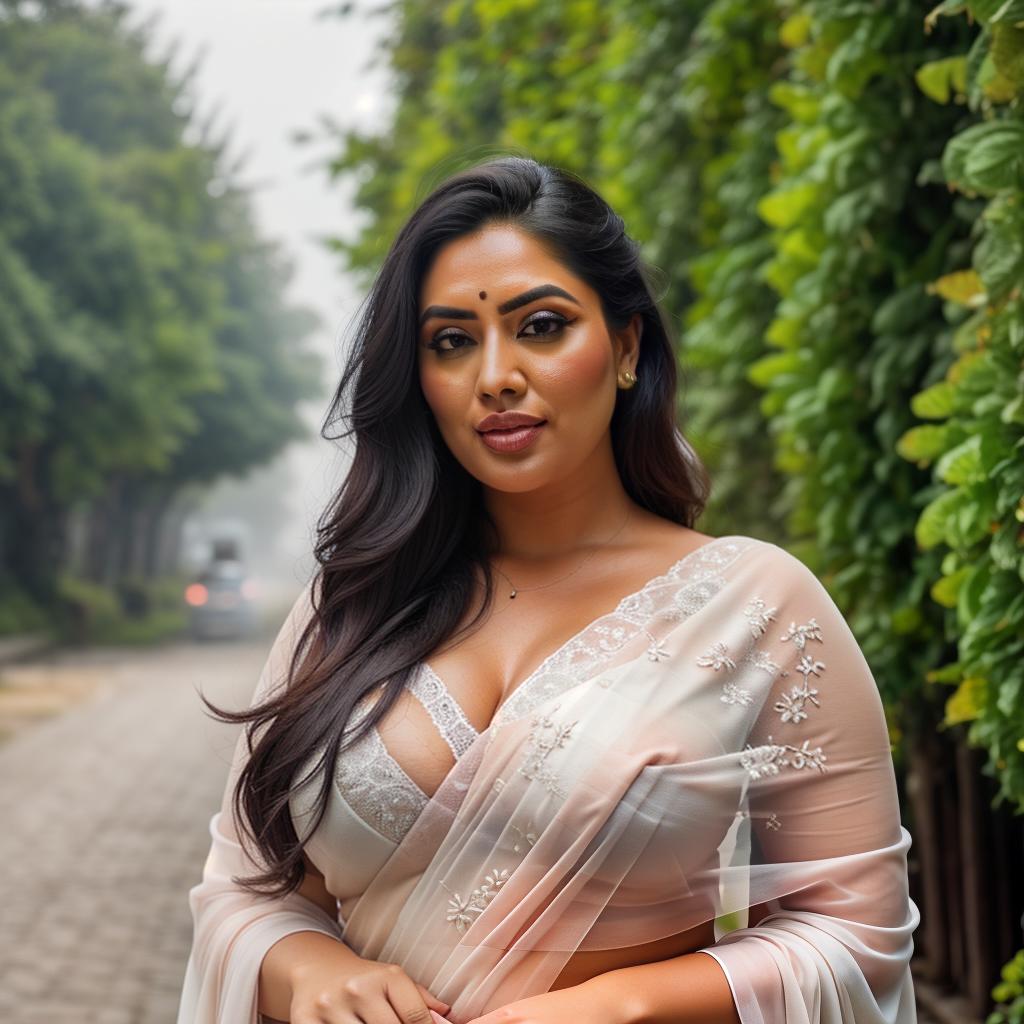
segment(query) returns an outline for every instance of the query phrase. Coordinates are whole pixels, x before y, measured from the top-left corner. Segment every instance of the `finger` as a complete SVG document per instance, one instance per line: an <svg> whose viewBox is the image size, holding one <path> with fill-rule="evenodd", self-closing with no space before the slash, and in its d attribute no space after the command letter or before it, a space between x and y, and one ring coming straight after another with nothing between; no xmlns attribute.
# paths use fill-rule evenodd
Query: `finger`
<svg viewBox="0 0 1024 1024"><path fill-rule="evenodd" d="M418 989L428 1006L444 1015L451 1009L451 1005L444 1002L435 996L424 986L419 983L416 983Z"/></svg>
<svg viewBox="0 0 1024 1024"><path fill-rule="evenodd" d="M421 991L422 987L399 967L387 983L388 997L402 1024L431 1024L430 1013L434 1004L439 1008L444 1005L428 992Z"/></svg>

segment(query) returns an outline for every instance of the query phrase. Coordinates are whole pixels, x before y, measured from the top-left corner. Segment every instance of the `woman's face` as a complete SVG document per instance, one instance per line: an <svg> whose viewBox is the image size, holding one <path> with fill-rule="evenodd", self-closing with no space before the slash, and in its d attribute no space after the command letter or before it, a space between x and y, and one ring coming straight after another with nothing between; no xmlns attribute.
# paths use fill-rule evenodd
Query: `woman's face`
<svg viewBox="0 0 1024 1024"><path fill-rule="evenodd" d="M418 365L422 391L446 443L459 462L484 485L505 491L527 491L561 479L581 465L603 440L610 442L609 425L617 394L617 373L636 366L641 318L637 314L627 329L609 334L597 294L527 234L510 225L490 225L473 234L456 239L439 250L422 283L419 299ZM544 421L540 428L483 435L478 428L485 416L505 412L524 413Z"/></svg>

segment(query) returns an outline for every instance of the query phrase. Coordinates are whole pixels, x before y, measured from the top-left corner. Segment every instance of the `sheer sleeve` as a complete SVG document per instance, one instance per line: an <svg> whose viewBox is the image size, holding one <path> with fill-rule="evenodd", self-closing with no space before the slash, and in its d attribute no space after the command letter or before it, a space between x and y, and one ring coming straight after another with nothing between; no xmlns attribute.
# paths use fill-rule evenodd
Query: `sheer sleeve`
<svg viewBox="0 0 1024 1024"><path fill-rule="evenodd" d="M767 698L755 718L742 762L750 777L746 805L751 833L750 858L760 864L745 875L752 879L787 878L785 886L770 881L775 898L765 901L769 913L756 923L724 933L711 947L700 950L717 960L727 977L742 1024L906 1024L917 1020L909 964L920 912L909 896L906 857L912 838L901 823L889 738L882 704L873 676L853 633L823 584L799 559L775 545L771 580L764 589L777 599L746 608L765 631L762 649L779 667ZM749 907L760 902L755 884L749 895Z"/></svg>
<svg viewBox="0 0 1024 1024"><path fill-rule="evenodd" d="M341 938L340 922L297 891L282 897L265 897L242 890L232 879L252 874L264 865L254 863L239 841L239 831L231 805L231 793L248 756L244 728L237 742L220 809L210 818L209 829L212 841L200 882L188 892L193 922L193 941L184 979L176 1024L258 1024L263 1018L258 1012L258 980L263 958L272 945L285 936L299 931L314 931ZM291 609L275 639L255 688L251 705L261 702L286 681L290 658L304 624L311 613L310 595L312 583L307 584Z"/></svg>

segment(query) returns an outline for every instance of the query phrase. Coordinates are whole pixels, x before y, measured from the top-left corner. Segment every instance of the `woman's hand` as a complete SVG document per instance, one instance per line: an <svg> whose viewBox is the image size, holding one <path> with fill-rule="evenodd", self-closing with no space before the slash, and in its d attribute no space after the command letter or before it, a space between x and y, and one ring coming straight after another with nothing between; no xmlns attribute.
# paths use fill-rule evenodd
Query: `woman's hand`
<svg viewBox="0 0 1024 1024"><path fill-rule="evenodd" d="M429 1017L425 1012L429 1009L444 1015L451 1007L436 998L423 986L414 980L398 965L359 958L347 960L340 970L338 962L326 957L307 960L292 971L292 996L289 1019L294 1024L349 1024L356 1020L371 1024L423 1024Z"/></svg>
<svg viewBox="0 0 1024 1024"><path fill-rule="evenodd" d="M598 976L580 984L514 1001L465 1023L468 1024L565 1024L572 1021L579 1021L585 1024L634 1024L639 1019L636 1010L632 1005L628 989L615 985L612 972L604 976Z"/></svg>

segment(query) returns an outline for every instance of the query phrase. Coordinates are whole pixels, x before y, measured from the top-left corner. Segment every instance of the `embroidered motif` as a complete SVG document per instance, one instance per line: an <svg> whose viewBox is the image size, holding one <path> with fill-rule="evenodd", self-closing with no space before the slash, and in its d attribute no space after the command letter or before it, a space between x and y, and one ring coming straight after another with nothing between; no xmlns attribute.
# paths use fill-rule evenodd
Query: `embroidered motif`
<svg viewBox="0 0 1024 1024"><path fill-rule="evenodd" d="M577 721L566 724L558 724L548 715L534 716L530 723L532 727L527 741L530 748L518 770L526 778L540 782L553 794L563 799L567 796L560 786L557 775L543 762L552 751L564 746ZM556 705L551 710L556 712L561 705Z"/></svg>
<svg viewBox="0 0 1024 1024"><path fill-rule="evenodd" d="M780 821L775 813L773 812L766 822L766 828L773 830L779 830L782 826Z"/></svg>
<svg viewBox="0 0 1024 1024"><path fill-rule="evenodd" d="M808 702L820 707L820 703L817 697L819 691L809 686L810 675L820 676L826 665L804 652L795 667L803 676L803 685L795 685L774 704L774 709L780 713L781 721L796 724L808 717L805 707ZM808 623L800 626L792 622L787 632L779 639L786 641L792 639L798 648L804 650L808 638L823 642L821 630L813 617Z"/></svg>
<svg viewBox="0 0 1024 1024"><path fill-rule="evenodd" d="M792 639L796 647L803 650L808 639L815 639L822 642L821 629L813 616L809 622L799 625L792 621L787 631L780 639L784 642Z"/></svg>
<svg viewBox="0 0 1024 1024"><path fill-rule="evenodd" d="M474 916L481 913L509 878L509 872L506 868L500 870L492 868L491 873L486 875L483 883L472 891L469 897L464 899L457 893L444 886L447 891L452 892L452 896L449 900L446 918L448 922L454 923L460 934L473 921Z"/></svg>
<svg viewBox="0 0 1024 1024"><path fill-rule="evenodd" d="M757 668L766 672L773 676L780 671L780 666L772 660L766 651L756 648L751 648L745 655L743 660Z"/></svg>
<svg viewBox="0 0 1024 1024"><path fill-rule="evenodd" d="M751 779L756 780L762 777L779 775L779 766L791 766L798 769L815 767L823 773L827 770L824 765L826 757L819 746L813 750L808 749L808 740L799 748L786 744L775 744L769 734L768 743L753 747L748 743L745 751L741 753L741 765L747 769Z"/></svg>
<svg viewBox="0 0 1024 1024"><path fill-rule="evenodd" d="M696 659L696 663L703 667L711 667L717 672L721 667L726 667L730 670L735 669L736 663L729 655L727 646L723 643L716 641L708 651Z"/></svg>
<svg viewBox="0 0 1024 1024"><path fill-rule="evenodd" d="M513 852L520 852L520 843L525 842L531 849L538 839L537 833L530 831L525 832L521 830L514 824L510 822L510 828L518 834L520 838L513 844ZM532 819L527 822L528 828L533 825Z"/></svg>
<svg viewBox="0 0 1024 1024"><path fill-rule="evenodd" d="M776 607L768 608L764 600L759 597L754 597L743 609L743 613L747 618L751 633L755 638L765 633L767 629L768 622L775 620Z"/></svg>
<svg viewBox="0 0 1024 1024"><path fill-rule="evenodd" d="M723 687L723 691L720 699L723 703L730 704L739 704L745 706L749 706L753 701L753 697L749 691L739 687L732 683L726 683Z"/></svg>
<svg viewBox="0 0 1024 1024"><path fill-rule="evenodd" d="M645 629L645 633L651 641L646 652L648 659L653 662L659 662L661 659L671 657L670 652L664 648L659 640L650 631Z"/></svg>

